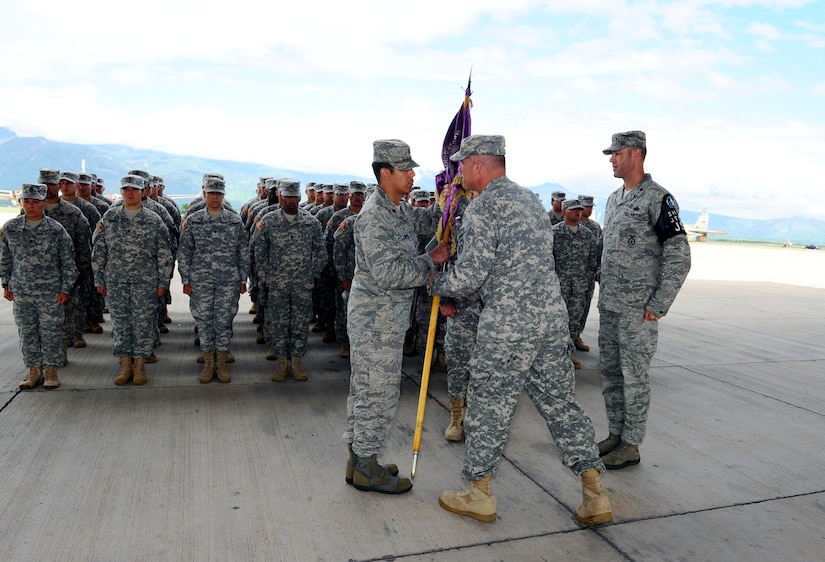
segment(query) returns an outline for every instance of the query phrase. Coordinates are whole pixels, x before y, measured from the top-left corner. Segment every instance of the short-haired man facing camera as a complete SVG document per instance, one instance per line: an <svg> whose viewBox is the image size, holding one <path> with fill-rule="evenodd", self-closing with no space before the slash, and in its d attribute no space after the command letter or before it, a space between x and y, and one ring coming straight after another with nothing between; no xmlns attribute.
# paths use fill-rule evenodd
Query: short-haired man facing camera
<svg viewBox="0 0 825 562"><path fill-rule="evenodd" d="M645 173L646 137L643 131L629 131L612 135L612 144L602 152L609 155L615 177L623 179L624 185L609 196L605 212L599 298L600 323L599 336L601 380L609 429L609 437L599 443L599 451L606 468L616 470L640 463L639 447L645 435L650 399L649 367L657 346L658 320L667 313L689 272L691 261L690 250L675 198Z"/></svg>

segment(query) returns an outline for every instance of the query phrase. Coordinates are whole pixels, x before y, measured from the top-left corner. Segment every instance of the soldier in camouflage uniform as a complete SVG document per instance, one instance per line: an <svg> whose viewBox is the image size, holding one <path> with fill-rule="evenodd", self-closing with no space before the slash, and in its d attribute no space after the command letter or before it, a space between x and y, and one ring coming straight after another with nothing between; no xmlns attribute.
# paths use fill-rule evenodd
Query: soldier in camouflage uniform
<svg viewBox="0 0 825 562"><path fill-rule="evenodd" d="M142 204L141 194L146 184L143 176L127 175L121 179L123 204L113 206L102 218L95 229L93 267L97 291L107 299L112 325L112 338L113 354L120 359L120 371L114 382L118 385L126 385L131 377L137 386L146 382L145 362L152 354L157 329L157 303L168 291L174 261L169 248L168 231L160 217Z"/></svg>
<svg viewBox="0 0 825 562"><path fill-rule="evenodd" d="M599 346L602 386L610 435L599 444L599 451L607 469L619 469L640 463L639 447L645 435L650 398L649 367L657 346L658 320L668 312L689 272L691 259L686 233L679 216L679 208L673 196L644 172L646 137L642 130L613 134L611 146L602 152L609 155L615 177L623 179L624 185L609 196L605 213L598 308L600 312Z"/></svg>
<svg viewBox="0 0 825 562"><path fill-rule="evenodd" d="M404 336L409 325L413 290L424 282L437 263L442 263L449 258L449 247L444 243L428 254L419 254L416 232L435 228L440 217L438 209L417 209L401 203L402 197L411 191L417 165L411 158L409 146L399 139L374 141L373 169L380 186L367 200L354 226L356 250L356 268L348 303L348 328L351 350L351 375L344 440L351 445L345 480L360 490L394 494L405 493L413 487L410 479L396 477L397 469L379 464L376 458L383 448L386 436L395 417L399 400Z"/></svg>
<svg viewBox="0 0 825 562"><path fill-rule="evenodd" d="M568 313L571 342L575 342L579 335L592 293L590 288L595 278L598 261L597 244L590 230L582 226L579 222L582 206L578 199L570 199L563 202L562 207L564 221L553 226L555 271L559 279L561 291ZM581 362L571 357L574 368L581 369Z"/></svg>
<svg viewBox="0 0 825 562"><path fill-rule="evenodd" d="M355 270L355 254L354 223L359 215L355 214L344 219L333 234L333 255L336 272L340 285L340 295L341 307L336 310L336 335L344 339L341 351L339 355L346 358L350 357L350 345L347 327L347 305Z"/></svg>
<svg viewBox="0 0 825 562"><path fill-rule="evenodd" d="M318 303L320 311L320 321L325 325L325 331L322 341L326 343L335 343L339 340L336 335L336 290L338 286L338 280L335 271L333 256L333 244L334 239L331 234L328 239L327 234L335 229L341 223L331 224L331 219L334 214L347 209L349 197L349 184L335 183L333 187L333 204L318 211L315 216L322 226L322 235L324 239L328 257L327 263L322 272L317 284Z"/></svg>
<svg viewBox="0 0 825 562"><path fill-rule="evenodd" d="M599 223L595 220L590 218L592 214L594 203L594 197L590 195L579 195L578 199L580 200L583 206L581 224L588 228L593 234L597 244L597 270L594 279L590 281L589 293L586 299L586 308L582 320L579 333L574 342L576 349L586 352L590 350L590 346L581 339L581 332L584 330L589 313L593 296L595 289L595 284L599 278L599 274L601 258L601 243L602 229Z"/></svg>
<svg viewBox="0 0 825 562"><path fill-rule="evenodd" d="M461 492L445 491L438 501L444 509L484 521L496 520L495 499L492 494L492 478L507 441L510 426L520 396L524 389L546 422L567 467L582 477L583 502L575 511L579 521L594 525L612 520L610 504L599 481L603 465L598 455L592 423L576 400L573 367L568 358L569 335L566 310L554 268L552 229L540 201L506 177L504 137L491 134L466 137L452 160L462 162L464 189L480 192L465 212L463 224L463 249L454 268L432 279L431 293L446 296L463 296L479 290L483 305L478 325L477 341L470 363L471 374L467 396L468 406L465 420L466 452L463 475L472 482L470 488Z"/></svg>
<svg viewBox="0 0 825 562"><path fill-rule="evenodd" d="M90 261L88 267L79 274L79 298L70 303L74 320L75 330L73 347L78 348L86 347L87 344L83 336L83 332L102 333L102 328L94 319L90 304L92 300L92 293L96 294L93 283L93 277ZM77 193L79 174L73 172L61 171L59 185L62 200L79 208L88 222L90 241L94 227L100 219L101 215L95 206L79 197Z"/></svg>
<svg viewBox="0 0 825 562"><path fill-rule="evenodd" d="M562 211L562 202L565 200L566 196L565 192L561 191L553 191L551 195L551 203L552 207L550 212L548 214L551 222L551 226L563 222L564 219Z"/></svg>
<svg viewBox="0 0 825 562"><path fill-rule="evenodd" d="M101 217L105 212L109 210L111 203L108 199L94 196L93 191L93 186L96 181L93 174L85 173L78 174L77 193L78 197L94 205ZM104 322L103 313L105 306L104 298L95 290L92 275L90 286L91 291L87 311L87 317L89 324L89 331L92 333L102 333L102 329L99 325ZM93 230L97 223L96 222L89 225Z"/></svg>
<svg viewBox="0 0 825 562"><path fill-rule="evenodd" d="M345 287L344 280L346 279L339 276L339 268L343 265L335 261L335 237L340 232L339 227L349 216L356 216L361 211L366 195L366 185L359 181L351 181L348 187L348 206L334 213L326 225L325 236L326 247L329 258L329 265L332 269L331 274L334 278L336 283L335 292L335 301L334 330L337 343L341 344L340 356L347 359L350 355L349 340L347 333L347 327L346 302L343 298L343 293L350 290L352 275L346 278L347 282ZM349 269L345 265L344 270Z"/></svg>
<svg viewBox="0 0 825 562"><path fill-rule="evenodd" d="M268 338L272 345L272 353L277 359L277 365L272 380L281 383L289 373L297 381L308 381L308 376L302 365L301 361L306 351L308 328L312 313L312 291L313 283L327 263L327 257L318 220L298 206L301 194L299 181L294 180L281 180L279 188L280 208L264 216L255 227L258 231L254 244L254 253L259 280L268 291L265 329L271 330Z"/></svg>
<svg viewBox="0 0 825 562"><path fill-rule="evenodd" d="M19 334L21 351L29 375L18 385L22 389L31 389L43 382L45 388L57 388L60 384L57 377L57 368L62 365L61 330L65 315L64 309L70 298L69 294L78 274L70 237L60 223L43 214L47 189L44 184L23 184L20 197L25 213L8 221L0 232L0 274L5 298L13 303L13 311Z"/></svg>
<svg viewBox="0 0 825 562"><path fill-rule="evenodd" d="M178 269L183 287L183 292L190 296L190 310L196 323L204 357L204 366L199 379L201 383L209 383L216 374L221 383L229 383L231 378L227 365L227 356L232 335L232 324L238 310L239 295L245 293L250 264L249 249L246 235L240 216L223 208L222 204L225 193L224 181L211 178L204 185L204 190L207 207L190 215L183 223L178 255Z"/></svg>
<svg viewBox="0 0 825 562"><path fill-rule="evenodd" d="M41 169L38 182L47 186L45 214L61 223L66 230L72 240L76 266L79 272L83 272L89 267L91 258L91 237L89 224L82 212L75 206L60 199L59 194L60 171L53 169ZM70 293L70 304L65 307L66 317L63 324L62 333L62 338L64 350L64 363L67 363L65 347L73 347L76 341L82 340L81 327L75 325L74 303L81 303L81 280L77 279ZM84 340L79 347L85 346ZM81 338L75 338L80 333Z"/></svg>

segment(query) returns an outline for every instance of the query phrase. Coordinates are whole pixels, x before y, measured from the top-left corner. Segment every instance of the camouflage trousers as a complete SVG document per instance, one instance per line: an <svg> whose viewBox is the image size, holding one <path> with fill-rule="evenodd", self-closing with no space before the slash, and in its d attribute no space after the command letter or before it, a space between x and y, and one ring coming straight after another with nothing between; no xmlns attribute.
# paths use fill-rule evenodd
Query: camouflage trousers
<svg viewBox="0 0 825 562"><path fill-rule="evenodd" d="M351 352L350 356L351 368L350 389L347 401L347 413L345 430L343 440L352 444L353 451L356 455L365 457L380 453L396 416L400 395L400 384L403 354L404 332L396 333L387 333L367 331L350 332Z"/></svg>
<svg viewBox="0 0 825 562"><path fill-rule="evenodd" d="M233 332L232 325L239 308L240 283L227 283L193 282L189 284L192 291L189 304L190 310L198 329L202 352L223 351L228 351Z"/></svg>
<svg viewBox="0 0 825 562"><path fill-rule="evenodd" d="M448 368L447 373L447 387L449 400L460 400L466 396L470 375L468 366L476 341L477 327L481 310L481 300L476 294L467 298L454 299L457 315L453 318L447 318L444 345Z"/></svg>
<svg viewBox="0 0 825 562"><path fill-rule="evenodd" d="M502 455L519 399L524 389L544 420L561 454L563 463L577 475L590 469L605 470L595 443L595 434L591 421L576 400L574 370L568 356L567 333L542 334L532 340L512 342L477 342L470 364L471 375L467 397L467 409L464 425L466 440L466 452L463 473L468 480L475 481L493 474Z"/></svg>
<svg viewBox="0 0 825 562"><path fill-rule="evenodd" d="M269 287L267 298L267 308L265 320L265 329L267 333L267 343L271 344L273 354L277 357L284 357L288 356L301 357L305 355L306 351L309 326L312 314L312 288L283 287L275 285Z"/></svg>
<svg viewBox="0 0 825 562"><path fill-rule="evenodd" d="M418 293L413 321L418 331L416 342L416 351L423 356L425 353L429 331L430 319L432 311L432 301L433 297L427 294L427 290L423 286L416 289ZM436 330L433 349L435 354L440 350L444 350L446 331L446 317L438 313L437 318Z"/></svg>
<svg viewBox="0 0 825 562"><path fill-rule="evenodd" d="M622 441L635 445L641 444L645 436L650 400L649 368L657 347L658 335L658 321L643 322L643 310L631 314L611 312L600 310L599 346L602 390L610 432L622 436Z"/></svg>
<svg viewBox="0 0 825 562"><path fill-rule="evenodd" d="M22 296L16 293L13 302L13 313L18 329L21 350L26 368L46 366L52 366L59 367L63 365L63 358L61 340L62 325L66 314L66 306L57 304L57 294L45 295L34 295Z"/></svg>
<svg viewBox="0 0 825 562"><path fill-rule="evenodd" d="M568 326L571 339L574 341L583 328L590 302L588 296L592 298L592 293L589 294L585 291L565 291L563 288L562 294L568 313Z"/></svg>
<svg viewBox="0 0 825 562"><path fill-rule="evenodd" d="M76 282L73 286L70 292L70 300L68 304L63 307L64 313L64 317L61 330L62 336L62 345L71 346L74 341L74 331L83 329L75 325L75 307L80 305L80 283Z"/></svg>
<svg viewBox="0 0 825 562"><path fill-rule="evenodd" d="M155 296L156 287L152 284L146 283L109 283L107 287L107 303L110 313L110 319L112 323L112 339L113 355L121 357L149 358L154 346L157 329L157 312L158 300Z"/></svg>
<svg viewBox="0 0 825 562"><path fill-rule="evenodd" d="M336 293L335 298L336 309L335 322L336 342L342 344L349 341L347 330L347 303L343 298L343 290L340 286L335 289Z"/></svg>

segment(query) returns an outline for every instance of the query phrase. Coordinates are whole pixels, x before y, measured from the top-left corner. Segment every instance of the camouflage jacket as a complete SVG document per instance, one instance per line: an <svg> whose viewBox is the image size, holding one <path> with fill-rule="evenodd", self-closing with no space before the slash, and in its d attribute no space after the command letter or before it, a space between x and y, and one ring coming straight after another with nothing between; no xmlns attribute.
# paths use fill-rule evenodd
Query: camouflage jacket
<svg viewBox="0 0 825 562"><path fill-rule="evenodd" d="M188 216L182 224L182 230L177 258L178 262L178 270L183 284L189 284L193 282L205 282L223 284L237 284L246 283L249 274L250 262L249 248L245 231L240 216L224 209L218 219L213 219L205 208Z"/></svg>
<svg viewBox="0 0 825 562"><path fill-rule="evenodd" d="M97 225L94 237L94 249L92 261L96 287L104 286L110 283L129 284L148 284L156 288L169 288L173 267L173 259L168 243L168 230L159 216L147 208L142 207L133 219L126 218L124 205L117 205L107 211Z"/></svg>
<svg viewBox="0 0 825 562"><path fill-rule="evenodd" d="M479 320L477 341L521 341L545 335L553 331L561 337L567 337L567 311L554 267L552 230L549 217L539 200L526 189L503 176L490 182L479 196L472 201L463 215L461 251L454 267L434 278L429 293L450 297L466 297L478 289L483 306Z"/></svg>
<svg viewBox="0 0 825 562"><path fill-rule="evenodd" d="M598 264L598 254L596 240L590 230L580 223L575 233L564 221L552 226L554 242L553 251L556 271L562 290L563 294L579 298L586 298L590 292L590 287L596 276Z"/></svg>
<svg viewBox="0 0 825 562"><path fill-rule="evenodd" d="M603 230L599 301L599 309L614 312L643 312L645 308L662 317L667 313L689 272L691 261L690 248L678 213L679 209L674 197L648 175L631 191L624 194L623 186L609 196L606 208Z"/></svg>
<svg viewBox="0 0 825 562"><path fill-rule="evenodd" d="M418 254L417 232L434 230L441 215L438 205L427 209L415 208L404 202L396 206L379 187L366 201L354 225L356 267L348 304L348 329L377 332L404 332L409 326L411 305L415 288L424 284L434 265L428 254Z"/></svg>
<svg viewBox="0 0 825 562"><path fill-rule="evenodd" d="M69 235L72 241L76 265L78 269L82 271L89 267L91 260L91 232L89 228L88 222L82 212L75 206L67 202L60 199L57 206L50 211L47 207L44 211L45 215L59 222L64 228Z"/></svg>
<svg viewBox="0 0 825 562"><path fill-rule="evenodd" d="M269 286L290 287L312 289L315 278L319 276L327 261L327 254L322 240L321 226L317 219L299 207L297 214L292 222L288 221L281 208L265 215L256 225L257 233L253 243L256 272L260 281Z"/></svg>
<svg viewBox="0 0 825 562"><path fill-rule="evenodd" d="M45 216L36 228L28 228L24 214L8 221L0 231L0 277L3 285L8 285L10 291L22 296L33 295L57 295L58 292L69 293L78 275L78 270L74 259L72 243L68 234L59 222Z"/></svg>

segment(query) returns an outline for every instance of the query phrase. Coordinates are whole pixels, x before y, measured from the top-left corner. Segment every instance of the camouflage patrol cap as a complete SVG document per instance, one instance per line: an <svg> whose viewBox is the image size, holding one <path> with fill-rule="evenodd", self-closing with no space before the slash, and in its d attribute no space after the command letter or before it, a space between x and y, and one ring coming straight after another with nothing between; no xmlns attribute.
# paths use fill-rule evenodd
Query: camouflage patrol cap
<svg viewBox="0 0 825 562"><path fill-rule="evenodd" d="M277 179L272 177L270 177L265 179L264 186L267 190L272 190L277 189L280 180Z"/></svg>
<svg viewBox="0 0 825 562"><path fill-rule="evenodd" d="M578 198L583 206L586 207L590 207L594 206L594 197L590 195L579 195Z"/></svg>
<svg viewBox="0 0 825 562"><path fill-rule="evenodd" d="M646 134L642 131L628 131L626 132L617 133L612 136L611 146L610 146L602 151L605 155L614 153L624 148L635 147L646 149Z"/></svg>
<svg viewBox="0 0 825 562"><path fill-rule="evenodd" d="M55 185L59 183L60 175L59 170L55 169L40 169L37 183L42 184L48 184Z"/></svg>
<svg viewBox="0 0 825 562"><path fill-rule="evenodd" d="M81 173L79 174L78 175L78 179L77 183L85 185L89 185L95 182L92 175L90 174L85 173Z"/></svg>
<svg viewBox="0 0 825 562"><path fill-rule="evenodd" d="M348 190L350 194L359 193L366 193L368 187L364 183L360 181L355 180L350 182Z"/></svg>
<svg viewBox="0 0 825 562"><path fill-rule="evenodd" d="M484 155L505 156L505 138L500 135L472 135L463 139L458 152L450 156L450 160L454 162L461 161L468 157L476 155Z"/></svg>
<svg viewBox="0 0 825 562"><path fill-rule="evenodd" d="M335 183L333 187L333 193L336 195L345 195L349 193L349 185L342 183Z"/></svg>
<svg viewBox="0 0 825 562"><path fill-rule="evenodd" d="M280 196L285 197L301 197L300 181L291 179L280 180L280 185L278 189Z"/></svg>
<svg viewBox="0 0 825 562"><path fill-rule="evenodd" d="M326 193L334 193L334 185L332 184L323 184L323 192Z"/></svg>
<svg viewBox="0 0 825 562"><path fill-rule="evenodd" d="M373 163L386 163L399 170L408 170L419 166L411 157L410 148L408 144L398 139L382 139L373 142Z"/></svg>
<svg viewBox="0 0 825 562"><path fill-rule="evenodd" d="M45 184L39 183L34 184L24 183L22 185L20 199L32 199L42 201L46 199L47 192L47 188Z"/></svg>
<svg viewBox="0 0 825 562"><path fill-rule="evenodd" d="M104 178L99 177L94 174L90 174L93 178L95 183L96 183L99 185L103 185L104 183Z"/></svg>
<svg viewBox="0 0 825 562"><path fill-rule="evenodd" d="M416 202L430 202L430 195L428 191L421 189L414 189L411 193L412 198Z"/></svg>
<svg viewBox="0 0 825 562"><path fill-rule="evenodd" d="M551 199L554 201L564 201L566 197L566 196L565 192L561 191L553 191L551 195Z"/></svg>
<svg viewBox="0 0 825 562"><path fill-rule="evenodd" d="M144 179L145 180L144 184L148 183L150 179L150 174L143 170L135 169L128 172L127 171L127 175L135 175L140 177ZM145 184L144 187L145 189Z"/></svg>
<svg viewBox="0 0 825 562"><path fill-rule="evenodd" d="M66 171L62 171L59 178L61 181L64 180L74 184L78 183L78 174L74 172Z"/></svg>
<svg viewBox="0 0 825 562"><path fill-rule="evenodd" d="M209 177L204 179L203 190L206 193L220 193L225 194L225 184L224 180L213 177Z"/></svg>
<svg viewBox="0 0 825 562"><path fill-rule="evenodd" d="M141 190L145 190L145 178L139 175L133 174L128 174L121 179L121 189L128 187L133 187Z"/></svg>
<svg viewBox="0 0 825 562"><path fill-rule="evenodd" d="M563 201L562 206L563 211L571 209L583 209L583 206L580 200L576 199L568 199Z"/></svg>
<svg viewBox="0 0 825 562"><path fill-rule="evenodd" d="M218 173L205 173L203 176L203 182L205 183L206 179L209 178L216 178L221 180L225 179L223 175Z"/></svg>

